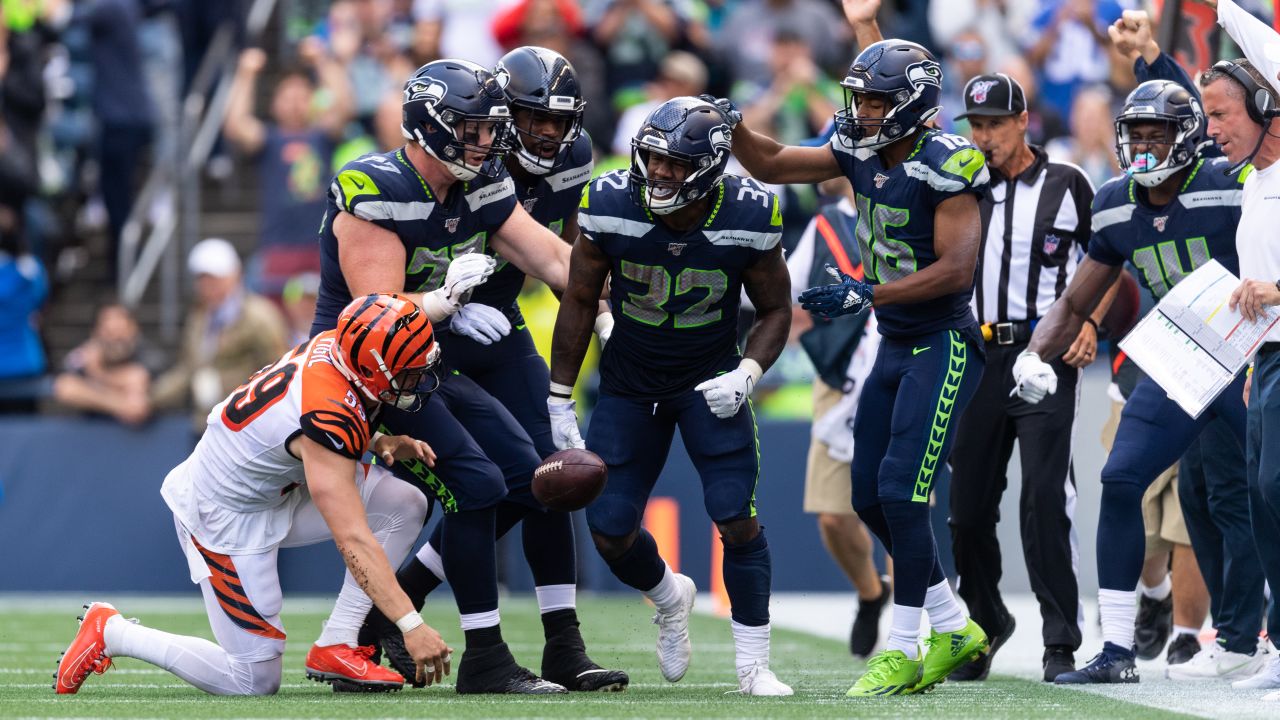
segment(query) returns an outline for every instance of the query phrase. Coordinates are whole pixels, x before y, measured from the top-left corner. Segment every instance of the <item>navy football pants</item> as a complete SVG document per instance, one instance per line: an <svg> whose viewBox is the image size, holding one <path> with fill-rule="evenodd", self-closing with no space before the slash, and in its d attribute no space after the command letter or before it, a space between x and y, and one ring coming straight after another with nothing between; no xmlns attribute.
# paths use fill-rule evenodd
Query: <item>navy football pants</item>
<svg viewBox="0 0 1280 720"><path fill-rule="evenodd" d="M1280 354L1272 346L1259 353L1256 359L1247 420L1248 477L1250 497L1250 512L1255 542L1264 571L1273 593L1268 622L1272 643L1280 649L1280 602L1275 601L1280 583Z"/></svg>

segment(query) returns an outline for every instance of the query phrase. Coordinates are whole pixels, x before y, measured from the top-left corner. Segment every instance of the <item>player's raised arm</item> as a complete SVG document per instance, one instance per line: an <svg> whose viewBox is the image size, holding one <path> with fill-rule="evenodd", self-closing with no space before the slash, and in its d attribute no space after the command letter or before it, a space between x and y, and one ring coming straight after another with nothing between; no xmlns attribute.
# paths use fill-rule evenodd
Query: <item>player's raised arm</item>
<svg viewBox="0 0 1280 720"><path fill-rule="evenodd" d="M405 645L417 662L420 679L429 684L441 680L449 671L450 649L436 630L424 624L395 578L395 572L369 526L360 494L353 480L356 470L356 461L326 448L303 434L295 442L303 463L311 498L332 532L336 544L351 574L361 588L388 618L397 618L405 637Z"/></svg>
<svg viewBox="0 0 1280 720"><path fill-rule="evenodd" d="M842 172L828 146L804 147L784 145L762 134L753 131L740 121L733 130L732 146L734 155L749 173L758 180L773 184L816 183L841 176Z"/></svg>

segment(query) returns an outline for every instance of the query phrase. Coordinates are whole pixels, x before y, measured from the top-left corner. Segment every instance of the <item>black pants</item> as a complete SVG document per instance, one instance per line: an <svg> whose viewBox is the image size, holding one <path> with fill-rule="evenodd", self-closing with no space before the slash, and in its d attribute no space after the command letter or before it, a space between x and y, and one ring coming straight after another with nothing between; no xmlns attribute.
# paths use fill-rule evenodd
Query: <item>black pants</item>
<svg viewBox="0 0 1280 720"><path fill-rule="evenodd" d="M996 532L1001 498L1007 485L1007 468L1015 439L1019 445L1023 477L1019 511L1024 555L1032 589L1041 607L1044 644L1078 648L1081 642L1079 590L1072 528L1076 486L1071 465L1071 444L1080 372L1058 360L1051 363L1058 374L1057 392L1033 406L1010 394L1013 387L1012 366L1026 343L1002 346L987 344L987 365L976 394L961 419L952 455L951 526L959 594L966 602L974 620L992 635L1001 632L1009 623L1009 613L1000 596L1001 554Z"/></svg>

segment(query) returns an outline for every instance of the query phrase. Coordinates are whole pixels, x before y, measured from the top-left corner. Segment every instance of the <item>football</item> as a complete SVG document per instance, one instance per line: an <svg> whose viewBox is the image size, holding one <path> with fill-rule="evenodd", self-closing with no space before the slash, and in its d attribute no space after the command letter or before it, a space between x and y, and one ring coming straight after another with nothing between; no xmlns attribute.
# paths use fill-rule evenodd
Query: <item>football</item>
<svg viewBox="0 0 1280 720"><path fill-rule="evenodd" d="M588 450L571 448L551 454L534 472L532 482L532 493L539 502L551 510L569 512L582 509L600 495L607 481L607 467L599 457Z"/></svg>

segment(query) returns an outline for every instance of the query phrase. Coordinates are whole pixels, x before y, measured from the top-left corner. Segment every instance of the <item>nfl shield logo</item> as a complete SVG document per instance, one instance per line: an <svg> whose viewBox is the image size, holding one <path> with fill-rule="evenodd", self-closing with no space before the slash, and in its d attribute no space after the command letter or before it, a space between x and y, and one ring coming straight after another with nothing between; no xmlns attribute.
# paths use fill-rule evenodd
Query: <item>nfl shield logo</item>
<svg viewBox="0 0 1280 720"><path fill-rule="evenodd" d="M681 255L688 243L678 243L672 242L668 244L668 250L672 255L677 256Z"/></svg>
<svg viewBox="0 0 1280 720"><path fill-rule="evenodd" d="M877 173L874 178L875 186L876 184L877 189L881 189L888 180L888 176L884 175L880 173Z"/></svg>
<svg viewBox="0 0 1280 720"><path fill-rule="evenodd" d="M534 197L526 199L522 202L523 208L526 212L532 214L538 198Z"/></svg>
<svg viewBox="0 0 1280 720"><path fill-rule="evenodd" d="M444 224L446 230L450 233L455 233L459 225L460 218L458 217L447 219Z"/></svg>
<svg viewBox="0 0 1280 720"><path fill-rule="evenodd" d="M1153 219L1153 225L1159 232L1163 232L1165 229L1167 221L1170 216L1161 216Z"/></svg>
<svg viewBox="0 0 1280 720"><path fill-rule="evenodd" d="M1059 247L1061 239L1057 235L1051 234L1047 234L1044 239L1043 246L1045 254L1051 254Z"/></svg>

